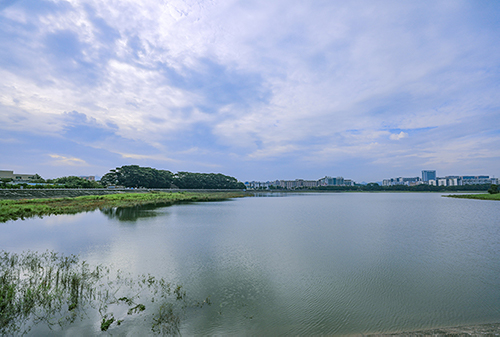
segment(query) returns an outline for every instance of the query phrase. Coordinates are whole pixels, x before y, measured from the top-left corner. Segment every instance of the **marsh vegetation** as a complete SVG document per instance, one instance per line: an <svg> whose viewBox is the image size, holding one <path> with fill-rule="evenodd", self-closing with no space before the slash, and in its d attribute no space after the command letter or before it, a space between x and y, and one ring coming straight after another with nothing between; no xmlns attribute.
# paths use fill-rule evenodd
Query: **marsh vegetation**
<svg viewBox="0 0 500 337"><path fill-rule="evenodd" d="M172 193L160 192L138 193L129 193L95 196L85 196L70 198L33 199L13 200L0 200L0 222L4 222L10 220L22 219L37 216L64 214L73 214L81 212L92 211L98 209L104 210L119 207L123 208L147 205L166 206L180 202L209 201L216 201L225 199L246 196L245 192L218 192L202 193L180 192Z"/></svg>
<svg viewBox="0 0 500 337"><path fill-rule="evenodd" d="M169 283L165 279L147 275L133 277L101 265L91 266L74 255L66 256L48 251L44 253L28 252L17 254L2 251L0 257L0 335L27 334L36 324L45 324L52 330L63 329L78 320L97 317L100 330L105 331L112 328L116 330L127 329L134 317L141 316L149 325L152 332L163 334L177 334L181 320L186 309L197 308L210 304L209 297L203 301L193 301L188 298L182 286Z"/></svg>
<svg viewBox="0 0 500 337"><path fill-rule="evenodd" d="M447 195L447 197L457 198L470 199L489 200L496 200L500 201L500 194L468 194L460 195L462 194L458 195Z"/></svg>

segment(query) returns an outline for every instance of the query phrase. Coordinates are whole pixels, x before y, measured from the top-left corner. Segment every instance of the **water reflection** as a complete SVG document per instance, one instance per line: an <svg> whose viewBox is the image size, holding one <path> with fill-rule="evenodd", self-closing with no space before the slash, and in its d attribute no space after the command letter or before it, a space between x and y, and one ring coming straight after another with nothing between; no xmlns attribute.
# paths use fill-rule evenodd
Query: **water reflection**
<svg viewBox="0 0 500 337"><path fill-rule="evenodd" d="M101 213L105 215L107 218L125 222L134 222L141 218L151 218L155 217L159 215L164 215L164 213L159 213L155 211L159 208L164 207L170 204L163 204L161 205L157 204L155 205L149 205L129 207L120 207L104 209L101 209Z"/></svg>
<svg viewBox="0 0 500 337"><path fill-rule="evenodd" d="M153 204L141 205L129 207L125 207L105 208L100 210L102 214L103 214L109 219L117 220L123 222L135 222L141 218L153 218L159 216L164 216L168 213L164 211L158 211L161 209L172 206L171 202L160 202ZM176 205L194 203L190 201L182 201L180 202L176 202Z"/></svg>

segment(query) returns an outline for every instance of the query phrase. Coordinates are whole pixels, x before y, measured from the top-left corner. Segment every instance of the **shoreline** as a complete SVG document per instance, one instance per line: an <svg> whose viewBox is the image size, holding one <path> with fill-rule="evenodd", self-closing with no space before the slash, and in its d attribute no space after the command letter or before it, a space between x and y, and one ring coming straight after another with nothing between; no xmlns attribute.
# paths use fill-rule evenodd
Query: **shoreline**
<svg viewBox="0 0 500 337"><path fill-rule="evenodd" d="M500 323L485 323L487 324L465 325L450 327L434 328L410 331L399 332L395 333L372 334L368 334L365 336L426 336L430 335L435 336L480 336L484 335L491 336L500 336Z"/></svg>

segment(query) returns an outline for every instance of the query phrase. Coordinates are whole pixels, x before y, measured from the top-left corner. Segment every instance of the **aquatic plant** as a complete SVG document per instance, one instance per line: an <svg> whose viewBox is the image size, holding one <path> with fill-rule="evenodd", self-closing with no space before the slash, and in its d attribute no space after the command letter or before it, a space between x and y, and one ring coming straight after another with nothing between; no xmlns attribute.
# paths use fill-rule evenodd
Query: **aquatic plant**
<svg viewBox="0 0 500 337"><path fill-rule="evenodd" d="M105 331L111 328L124 329L133 316L142 315L150 324L152 332L174 334L178 333L182 315L187 307L201 307L206 304L210 304L209 299L202 302L190 302L182 286L172 284L163 279L148 275L132 277L119 271L113 273L109 268L99 265L92 267L74 255L66 256L48 251L44 253L30 252L19 254L0 251L0 335L27 334L36 324L47 324L50 329L62 329L76 320L96 316L100 317L100 330ZM124 312L120 317L115 317L114 312Z"/></svg>

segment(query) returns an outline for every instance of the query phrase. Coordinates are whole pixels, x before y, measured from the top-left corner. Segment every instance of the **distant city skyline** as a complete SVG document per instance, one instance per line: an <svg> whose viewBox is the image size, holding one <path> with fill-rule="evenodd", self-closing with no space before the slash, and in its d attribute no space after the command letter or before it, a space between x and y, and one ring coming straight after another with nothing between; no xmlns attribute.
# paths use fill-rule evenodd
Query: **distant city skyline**
<svg viewBox="0 0 500 337"><path fill-rule="evenodd" d="M227 174L240 180L313 179L327 175L348 177L356 181L374 182L390 177L419 175L422 168L435 168L441 175L463 174L500 176L500 18L500 1L452 1L412 2L390 1L339 1L307 2L294 0L201 2L188 0L157 1L49 0L26 1L8 0L0 3L0 169L24 173L37 173L43 177L103 175L113 168L131 164L169 170Z"/></svg>
<svg viewBox="0 0 500 337"><path fill-rule="evenodd" d="M449 186L466 184L485 183L491 183L498 184L498 177L487 175L488 174L472 175L469 174L438 176L436 170L422 170L421 175L405 176L398 175L396 176L368 182L364 181L357 181L353 179L348 179L341 176L325 176L318 179L304 179L300 178L292 179L251 180L244 180L245 184L249 186L255 185L259 186L269 186L271 185L284 187L291 186L296 187L292 184L297 184L297 187L312 187L314 182L319 186L335 185L340 186L351 186L355 184L374 183L381 183L386 186L404 184L424 184Z"/></svg>
<svg viewBox="0 0 500 337"><path fill-rule="evenodd" d="M238 181L246 183L250 182L255 183L269 183L273 184L280 181L286 181L290 182L295 181L302 181L307 182L323 180L329 178L335 180L339 178L348 182L348 185L371 183L382 183L388 179L394 179L398 178L411 179L417 178L421 181L435 180L439 178L451 177L480 176L488 176L489 178L498 179L498 177L494 175L484 174L456 174L438 175L436 170L421 170L421 176L415 174L406 176L400 175L396 175L392 177L386 177L370 181L357 180L347 177L336 175L324 175L318 178L305 178L299 177L284 179L280 178L276 179L265 179L261 180L241 179L237 177ZM23 177L33 176L40 173L36 172L32 172L28 173L24 172L15 172L11 170L0 169L0 178L18 176L19 180ZM101 176L99 175L81 175L77 177L89 180L100 180ZM63 176L51 177L40 176L45 179L51 179ZM74 174L70 174L66 176L78 176ZM336 183L332 184L336 186ZM323 185L329 185L328 183Z"/></svg>

